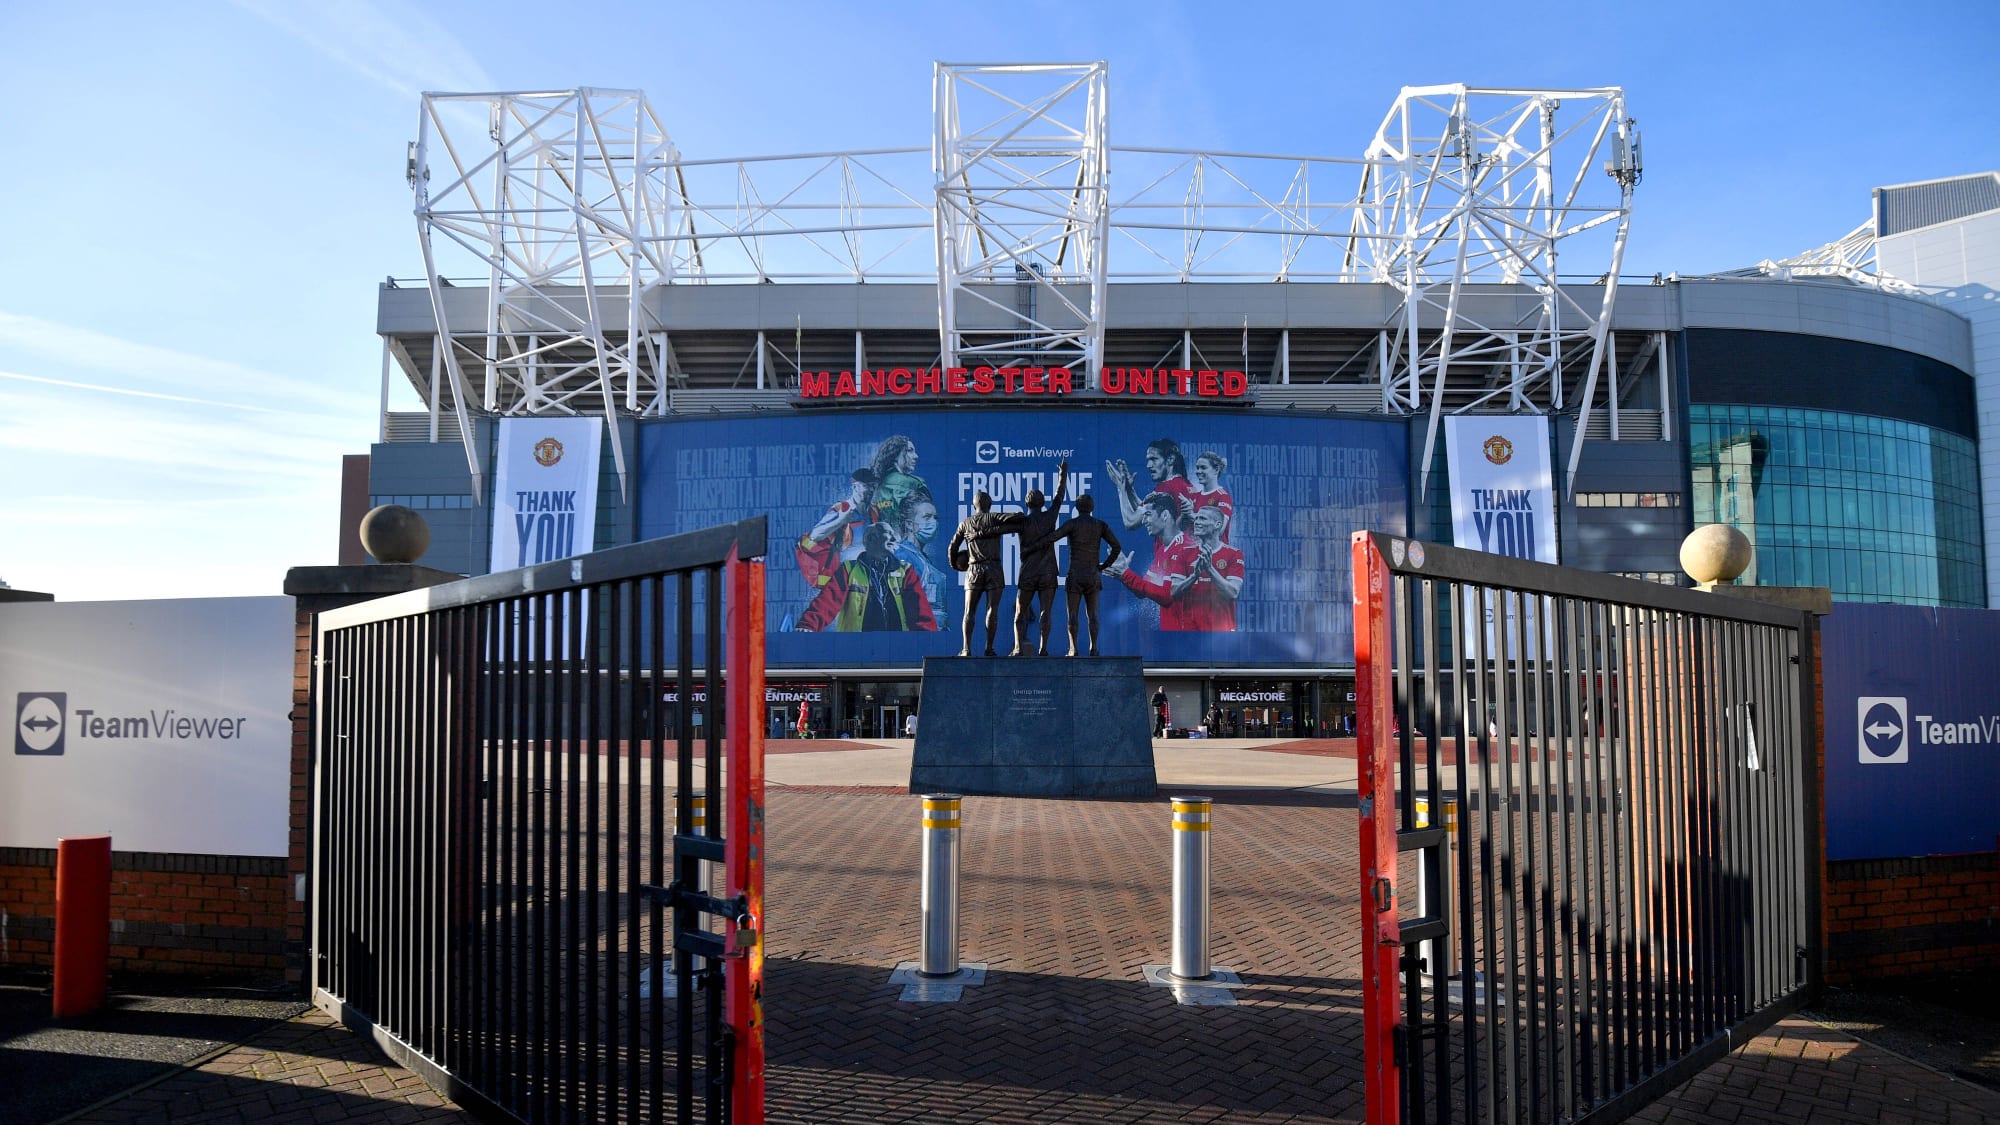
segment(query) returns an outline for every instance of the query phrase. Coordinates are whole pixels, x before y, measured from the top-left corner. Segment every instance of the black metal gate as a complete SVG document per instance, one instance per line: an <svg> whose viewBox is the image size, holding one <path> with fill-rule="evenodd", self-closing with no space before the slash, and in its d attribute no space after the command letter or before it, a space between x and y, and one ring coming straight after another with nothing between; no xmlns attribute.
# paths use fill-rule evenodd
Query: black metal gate
<svg viewBox="0 0 2000 1125"><path fill-rule="evenodd" d="M315 641L312 908L314 1001L478 1114L527 1121L762 1121L763 580L766 522L762 518L382 599L321 615ZM706 724L684 705L669 730L663 687L707 682ZM699 831L694 796L702 788L719 816ZM702 876L714 864L726 882L709 893Z"/></svg>
<svg viewBox="0 0 2000 1125"><path fill-rule="evenodd" d="M1374 1123L1612 1121L1625 1117L1813 997L1818 989L1819 849L1810 613L1364 532L1354 538L1369 1118Z"/></svg>

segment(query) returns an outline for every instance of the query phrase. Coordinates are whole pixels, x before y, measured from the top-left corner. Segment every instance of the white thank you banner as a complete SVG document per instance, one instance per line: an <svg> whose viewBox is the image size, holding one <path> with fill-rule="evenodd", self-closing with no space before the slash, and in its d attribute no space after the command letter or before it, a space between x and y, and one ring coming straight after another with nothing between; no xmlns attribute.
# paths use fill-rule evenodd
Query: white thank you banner
<svg viewBox="0 0 2000 1125"><path fill-rule="evenodd" d="M1465 415L1446 417L1446 451L1455 546L1545 563L1557 563L1555 507L1547 418L1540 416L1497 416ZM1466 589L1463 606L1466 620L1485 619L1485 651L1492 660L1538 659L1551 648L1553 622L1545 618L1539 598L1525 597L1516 612L1512 596L1499 591L1489 593L1482 613L1474 590Z"/></svg>
<svg viewBox="0 0 2000 1125"><path fill-rule="evenodd" d="M1497 416L1463 415L1445 418L1447 468L1450 484L1454 544L1460 547L1548 563L1558 562L1553 484L1547 418L1540 416Z"/></svg>
<svg viewBox="0 0 2000 1125"><path fill-rule="evenodd" d="M495 572L535 565L591 551L593 547L602 422L594 418L510 418L499 421L498 464L495 481L490 569Z"/></svg>

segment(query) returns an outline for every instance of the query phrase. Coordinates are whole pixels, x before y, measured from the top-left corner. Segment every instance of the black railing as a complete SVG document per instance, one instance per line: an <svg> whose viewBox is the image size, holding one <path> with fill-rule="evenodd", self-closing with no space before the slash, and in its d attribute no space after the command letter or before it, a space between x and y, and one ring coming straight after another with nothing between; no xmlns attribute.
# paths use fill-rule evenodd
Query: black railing
<svg viewBox="0 0 2000 1125"><path fill-rule="evenodd" d="M724 1015L720 956L698 971L686 949L726 950L701 915L729 911L724 934L756 933L742 902L689 894L708 861L723 857L724 714L730 685L754 686L754 710L761 720L761 644L725 657L725 612L762 583L726 583L734 568L766 551L764 518L381 599L322 615L315 640L312 922L314 1000L475 1112L530 1121L724 1120L744 1036ZM712 683L706 740L684 708L671 730L659 701L666 683ZM693 792L706 783L712 810L705 838L694 826Z"/></svg>
<svg viewBox="0 0 2000 1125"><path fill-rule="evenodd" d="M1363 860L1371 965L1368 1039L1371 1120L1533 1122L1619 1120L1811 998L1818 988L1818 784L1811 694L1812 616L1772 605L1364 533L1355 539L1357 676L1362 705ZM1459 812L1455 835L1442 814L1450 804Z"/></svg>

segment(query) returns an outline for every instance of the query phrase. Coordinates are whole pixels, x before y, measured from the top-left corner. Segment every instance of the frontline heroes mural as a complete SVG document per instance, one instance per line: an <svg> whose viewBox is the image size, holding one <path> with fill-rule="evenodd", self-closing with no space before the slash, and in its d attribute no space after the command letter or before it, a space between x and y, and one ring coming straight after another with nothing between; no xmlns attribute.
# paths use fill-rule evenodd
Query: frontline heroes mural
<svg viewBox="0 0 2000 1125"><path fill-rule="evenodd" d="M773 529L767 572L768 658L774 663L911 665L958 651L965 576L949 567L946 544L983 489L999 512L1024 512L1031 490L1056 499L1060 461L1071 465L1059 520L1075 518L1077 497L1088 493L1119 544L1103 574L1101 651L1166 663L1348 664L1353 660L1347 538L1353 530L1407 531L1406 430L1395 421L1303 419L1204 411L935 411L666 422L640 428L638 535L647 539L766 513ZM1017 582L1021 542L1010 534L1001 547L1008 585ZM1005 648L1012 636L1010 592L998 642ZM1053 650L1063 650L1064 612L1059 597ZM1068 573L1068 541L1056 542L1058 563Z"/></svg>

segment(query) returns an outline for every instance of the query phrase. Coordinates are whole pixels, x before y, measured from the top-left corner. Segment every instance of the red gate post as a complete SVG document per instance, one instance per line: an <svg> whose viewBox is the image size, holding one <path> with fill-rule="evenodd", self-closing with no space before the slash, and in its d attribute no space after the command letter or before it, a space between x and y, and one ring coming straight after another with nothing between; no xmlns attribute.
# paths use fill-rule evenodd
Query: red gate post
<svg viewBox="0 0 2000 1125"><path fill-rule="evenodd" d="M725 863L726 895L744 897L747 925L729 919L725 936L730 955L725 962L726 1019L736 1036L732 1084L732 1125L762 1125L765 1120L765 1051L762 994L764 971L764 816L765 802L763 710L765 698L765 580L763 563L738 560L733 550L728 564L727 705Z"/></svg>
<svg viewBox="0 0 2000 1125"><path fill-rule="evenodd" d="M1394 1049L1402 1015L1398 995L1398 963L1401 946L1396 887L1398 857L1396 811L1389 755L1393 709L1389 623L1390 573L1369 532L1354 532L1351 552L1359 745L1357 749L1363 954L1364 1026L1364 1080L1366 1120L1374 1125L1396 1125L1400 1120L1401 1077Z"/></svg>
<svg viewBox="0 0 2000 1125"><path fill-rule="evenodd" d="M110 916L111 835L59 838L55 886L55 926L53 1014L56 1018L71 1018L90 1014L102 1005L107 995Z"/></svg>

